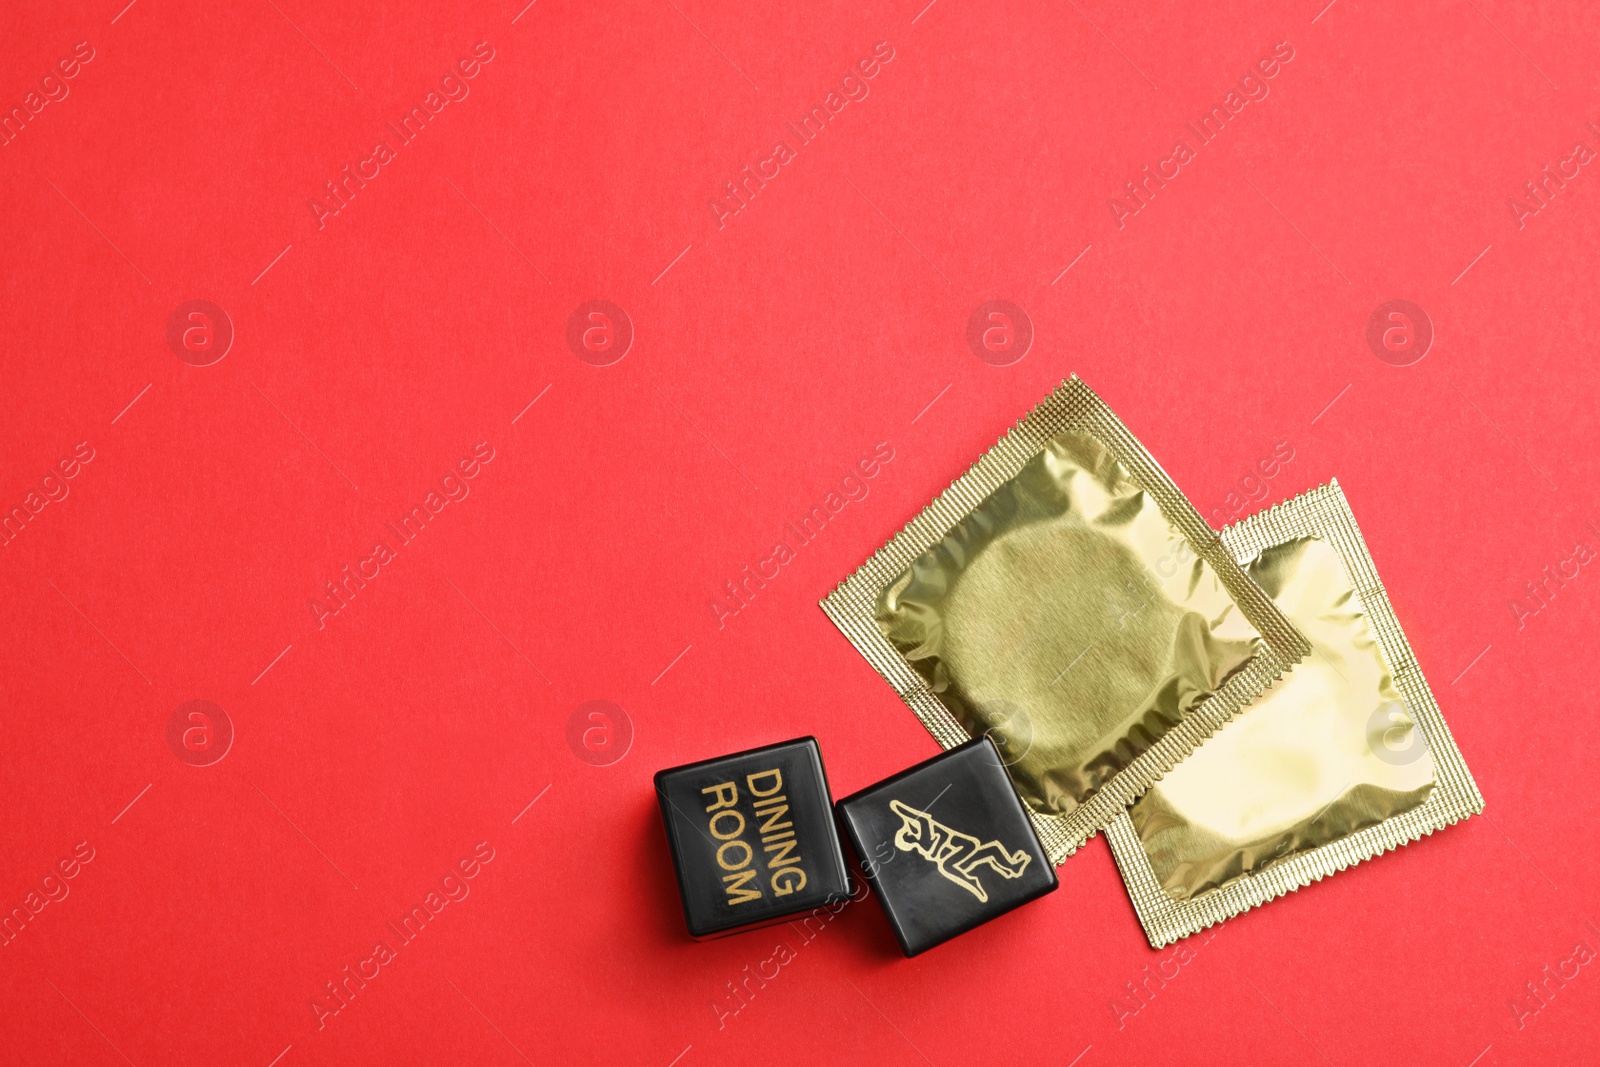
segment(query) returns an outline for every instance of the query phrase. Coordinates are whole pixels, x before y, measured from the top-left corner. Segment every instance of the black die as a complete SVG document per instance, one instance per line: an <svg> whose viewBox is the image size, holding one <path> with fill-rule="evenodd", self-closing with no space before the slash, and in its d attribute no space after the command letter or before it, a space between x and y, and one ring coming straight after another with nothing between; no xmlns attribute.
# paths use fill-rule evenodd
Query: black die
<svg viewBox="0 0 1600 1067"><path fill-rule="evenodd" d="M957 747L838 802L837 811L906 956L915 955L1056 889L1059 882L992 742L986 736Z"/></svg>
<svg viewBox="0 0 1600 1067"><path fill-rule="evenodd" d="M700 940L778 922L849 896L849 880L830 805L831 797L816 740L808 737L657 772L655 783L690 935Z"/></svg>

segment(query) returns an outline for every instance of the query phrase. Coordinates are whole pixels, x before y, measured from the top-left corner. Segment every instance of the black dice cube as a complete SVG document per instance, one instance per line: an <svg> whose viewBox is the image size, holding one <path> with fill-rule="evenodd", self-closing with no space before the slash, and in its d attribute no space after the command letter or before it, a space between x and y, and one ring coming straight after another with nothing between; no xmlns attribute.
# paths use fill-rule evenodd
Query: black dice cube
<svg viewBox="0 0 1600 1067"><path fill-rule="evenodd" d="M849 896L849 879L831 809L831 798L816 739L807 737L661 771L654 778L689 932L696 939L715 937L780 921Z"/></svg>
<svg viewBox="0 0 1600 1067"><path fill-rule="evenodd" d="M1058 880L993 743L986 736L961 745L838 802L836 810L906 957L913 956L1058 888Z"/></svg>

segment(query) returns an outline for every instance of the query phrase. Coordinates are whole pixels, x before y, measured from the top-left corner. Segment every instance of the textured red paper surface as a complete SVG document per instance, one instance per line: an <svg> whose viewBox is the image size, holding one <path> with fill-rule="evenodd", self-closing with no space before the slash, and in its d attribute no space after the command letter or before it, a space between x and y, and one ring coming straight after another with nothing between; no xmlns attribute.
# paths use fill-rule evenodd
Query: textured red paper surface
<svg viewBox="0 0 1600 1067"><path fill-rule="evenodd" d="M9 6L0 51L8 141L0 150L4 273L0 507L21 509L0 552L5 749L0 787L0 908L25 912L0 953L0 1061L31 1064L724 1063L1572 1064L1596 1055L1600 950L1593 664L1600 590L1593 346L1600 175L1573 146L1600 148L1595 8L1498 0L1201 5L947 0L789 7L694 0L372 5L106 0ZM1110 402L1214 523L1338 476L1487 803L1487 814L1232 921L1178 954L1149 951L1100 840L1062 866L1060 892L911 962L900 959L875 903L852 905L809 941L791 926L695 945L684 936L649 777L657 768L806 733L818 736L838 796L929 756L936 746L815 604L1065 375L1076 370ZM880 441L894 457L734 615L709 605L744 575ZM968 316L991 298L1022 307L1035 334L1024 359L997 367L968 348ZM624 359L595 367L568 348L568 318L591 299L623 308L634 335ZM1436 335L1421 361L1379 357L1365 338L1373 309L1394 298L1420 305ZM220 305L235 336L210 366L169 344L168 319L193 299ZM481 443L493 454L408 544L389 529ZM477 848L488 861L408 944L390 929ZM878 62L811 142L790 128L877 48ZM193 699L220 707L234 735L222 760L201 766L222 719L168 721ZM310 607L346 566L378 572L335 614ZM624 710L632 746L614 763L622 720L568 719L592 699ZM1173 176L1136 211L1125 186L1148 166ZM439 83L481 41L494 57L459 82ZM410 144L388 127L415 105L428 123ZM1226 126L1204 145L1188 126L1216 105ZM770 177L712 208L747 166ZM40 87L80 41L94 57ZM93 459L45 482L81 441ZM1239 89L1275 47L1293 57Z"/></svg>

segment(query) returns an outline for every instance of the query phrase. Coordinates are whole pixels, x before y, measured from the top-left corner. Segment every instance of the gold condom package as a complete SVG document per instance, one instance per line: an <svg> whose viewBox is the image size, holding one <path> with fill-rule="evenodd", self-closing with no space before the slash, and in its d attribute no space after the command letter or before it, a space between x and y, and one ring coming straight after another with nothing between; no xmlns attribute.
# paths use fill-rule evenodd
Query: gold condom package
<svg viewBox="0 0 1600 1067"><path fill-rule="evenodd" d="M1191 503L1103 401L1075 376L1056 389L972 467L822 602L824 610L947 750L986 733L995 741L1053 864L1061 862L1307 652L1309 646L1268 597L1241 569Z"/></svg>
<svg viewBox="0 0 1600 1067"><path fill-rule="evenodd" d="M1311 644L1311 655L1166 775L1107 827L1107 837L1145 933L1157 948L1481 811L1484 804L1394 614L1343 492L1334 481L1225 529L1223 544Z"/></svg>

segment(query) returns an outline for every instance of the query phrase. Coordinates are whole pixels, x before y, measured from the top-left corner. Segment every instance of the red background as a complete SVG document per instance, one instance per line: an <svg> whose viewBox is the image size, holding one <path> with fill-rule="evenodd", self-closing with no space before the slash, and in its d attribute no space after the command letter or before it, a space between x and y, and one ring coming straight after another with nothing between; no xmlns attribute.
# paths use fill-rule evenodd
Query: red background
<svg viewBox="0 0 1600 1067"><path fill-rule="evenodd" d="M1598 938L1593 654L1600 578L1586 565L1535 612L1523 585L1599 539L1593 345L1600 179L1588 166L1522 224L1506 202L1600 123L1595 8L1502 0L1137 5L1117 0L755 5L712 0L366 5L98 0L8 7L0 93L10 109L80 40L95 57L0 153L5 298L0 503L8 512L81 440L96 456L0 553L5 750L0 788L0 908L16 908L81 840L96 856L0 953L1 1060L43 1064L628 1063L1330 1063L1545 1064L1593 1057L1600 976L1590 964L1539 1003L1523 987ZM684 936L649 777L661 767L809 733L818 737L838 796L934 753L935 744L816 607L821 598L1068 372L1101 393L1214 521L1254 509L1243 480L1283 441L1295 456L1253 495L1272 501L1338 476L1487 803L1487 814L1230 922L1178 964L1148 949L1102 840L1064 864L1060 892L911 962L900 959L876 903L853 905L809 944L788 926L697 945ZM707 603L880 440L895 458L748 606L719 626ZM496 457L343 611L319 624L308 603L481 440ZM495 59L321 230L307 202L484 39ZM1195 160L1120 228L1107 203L1283 40L1295 57ZM883 40L895 57L740 213L719 221L707 202ZM496 857L419 937L319 1029L312 1001L483 840ZM1022 361L996 368L967 348L967 316L991 297L1023 306L1037 334ZM624 307L637 335L621 362L596 368L567 349L567 316L597 297ZM1423 306L1437 337L1420 363L1390 366L1363 339L1372 309L1395 297ZM167 347L167 318L192 298L221 304L237 334L224 360L196 368ZM193 698L222 706L237 734L220 763L191 767L167 747L166 720ZM620 762L591 766L566 740L573 709L596 698L624 708L635 736ZM797 956L736 1013L712 1005L783 940ZM1128 983L1177 965L1177 978L1117 1011Z"/></svg>

